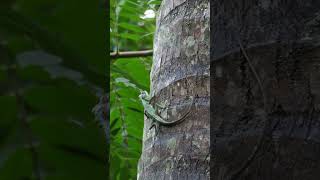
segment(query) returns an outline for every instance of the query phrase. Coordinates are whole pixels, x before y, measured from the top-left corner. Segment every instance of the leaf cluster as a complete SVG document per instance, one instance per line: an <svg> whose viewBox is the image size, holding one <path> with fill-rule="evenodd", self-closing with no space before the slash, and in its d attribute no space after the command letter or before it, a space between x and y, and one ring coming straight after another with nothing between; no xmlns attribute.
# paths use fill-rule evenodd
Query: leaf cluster
<svg viewBox="0 0 320 180"><path fill-rule="evenodd" d="M136 179L138 162L141 153L142 145L143 121L143 108L138 98L140 90L145 90L149 91L149 75L152 61L152 57L138 57L134 58L121 58L111 62L111 82L110 97L111 117L110 121L111 135L110 158L110 175L111 179ZM148 1L142 0L111 0L110 13L111 20L110 25L110 52L135 51L152 49L153 36L155 29L155 18L144 18L146 10L156 12L161 0L152 0Z"/></svg>
<svg viewBox="0 0 320 180"><path fill-rule="evenodd" d="M89 1L69 0L6 0L0 2L0 179L6 180L31 179L45 179L52 180L77 179L81 180L94 179L108 179L107 147L104 132L94 120L94 116L91 110L98 101L98 97L103 93L109 73L106 67L106 57L105 6L98 0Z"/></svg>

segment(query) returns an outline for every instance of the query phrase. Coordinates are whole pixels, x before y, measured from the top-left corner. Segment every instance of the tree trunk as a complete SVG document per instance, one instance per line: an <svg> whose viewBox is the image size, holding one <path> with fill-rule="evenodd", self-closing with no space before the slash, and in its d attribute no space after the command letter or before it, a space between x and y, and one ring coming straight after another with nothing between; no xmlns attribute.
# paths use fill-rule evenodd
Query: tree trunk
<svg viewBox="0 0 320 180"><path fill-rule="evenodd" d="M226 0L215 0L211 5L211 14L213 25L211 33L211 46L212 87L211 106L212 120L211 126L213 145L213 154L211 174L215 180L227 180L231 179L244 180L314 180L320 177L320 77L320 1L312 0L248 0L244 1Z"/></svg>
<svg viewBox="0 0 320 180"><path fill-rule="evenodd" d="M155 36L153 65L151 75L151 89L152 103L159 103L168 102L168 121L173 121L180 118L184 115L191 104L191 112L182 123L171 127L165 127L160 125L158 134L155 134L155 129L149 130L151 121L145 118L144 134L143 141L143 151L139 162L138 179L141 180L188 180L209 179L209 143L210 139L209 116L210 111L209 104L210 89L209 38L209 0L164 0L161 5L157 19L157 28ZM193 106L188 96L194 96L194 101Z"/></svg>

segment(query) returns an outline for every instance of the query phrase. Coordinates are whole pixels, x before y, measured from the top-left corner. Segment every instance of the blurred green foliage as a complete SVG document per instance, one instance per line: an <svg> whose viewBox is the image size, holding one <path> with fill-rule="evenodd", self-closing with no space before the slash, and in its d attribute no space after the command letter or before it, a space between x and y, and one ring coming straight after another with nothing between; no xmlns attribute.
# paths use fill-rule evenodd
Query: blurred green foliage
<svg viewBox="0 0 320 180"><path fill-rule="evenodd" d="M122 58L111 61L111 82L110 95L111 117L110 121L111 127L110 166L110 176L112 180L132 180L137 178L137 167L141 152L142 146L143 120L143 108L138 99L139 90L145 90L149 91L149 75L152 61L152 57L138 57L136 58ZM153 37L155 29L155 19L154 15L161 1L159 0L110 0L110 52L136 51L143 50L152 49L153 41Z"/></svg>
<svg viewBox="0 0 320 180"><path fill-rule="evenodd" d="M106 17L108 10L105 6L106 2L98 0L89 1L71 0L4 0L0 2L0 180L11 180L31 179L40 180L68 180L72 179L83 180L93 179L98 180L104 180L108 178L107 146L103 129L99 125L91 111L98 99L109 86L107 82L109 74L109 65L106 50L109 49L106 29L109 29Z"/></svg>

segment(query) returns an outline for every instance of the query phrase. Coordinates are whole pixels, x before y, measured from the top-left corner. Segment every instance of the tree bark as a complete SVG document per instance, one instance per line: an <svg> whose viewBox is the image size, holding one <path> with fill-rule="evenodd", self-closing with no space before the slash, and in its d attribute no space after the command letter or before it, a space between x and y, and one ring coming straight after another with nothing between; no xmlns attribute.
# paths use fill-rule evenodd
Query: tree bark
<svg viewBox="0 0 320 180"><path fill-rule="evenodd" d="M320 177L320 64L320 1L310 0L248 0L244 1L224 0L216 0L211 3L211 20L213 24L211 35L211 65L212 69L211 124L213 155L211 173L214 180L227 180L231 179L244 180L302 180L314 180ZM245 50L241 50L240 45L243 45Z"/></svg>
<svg viewBox="0 0 320 180"><path fill-rule="evenodd" d="M185 180L189 179L196 180L209 179L210 160L209 151L210 131L209 120L210 107L209 109L210 91L209 30L209 0L164 0L161 5L157 19L157 28L154 41L154 52L153 65L151 73L151 89L152 103L169 101L168 115L168 119L173 121L183 116L189 108L191 104L188 96L194 96L194 104L191 108L191 112L182 123L172 127L166 127L160 126L158 134L155 134L155 129L149 130L151 121L145 118L145 122L143 140L143 150L139 164L138 180L171 180Z"/></svg>

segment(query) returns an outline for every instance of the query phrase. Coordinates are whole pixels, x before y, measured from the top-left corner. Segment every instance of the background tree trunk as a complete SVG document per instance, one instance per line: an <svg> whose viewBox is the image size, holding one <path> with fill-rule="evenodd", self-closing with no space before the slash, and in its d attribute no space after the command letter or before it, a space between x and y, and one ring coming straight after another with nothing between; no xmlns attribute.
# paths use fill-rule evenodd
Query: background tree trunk
<svg viewBox="0 0 320 180"><path fill-rule="evenodd" d="M196 104L192 107L191 112L182 123L173 127L164 127L160 126L159 134L155 136L154 129L150 130L150 119L145 119L144 135L143 142L143 152L139 164L138 180L149 180L167 179L165 180L209 179L209 136L210 132L209 125L209 113L210 79L209 74L210 70L209 57L209 0L164 0L158 14L157 27L154 44L154 52L153 65L151 75L151 95L154 97L151 102L164 102L166 99L170 104L168 112L169 120L175 120L181 117L187 110L190 105L190 100L186 97L194 96Z"/></svg>
<svg viewBox="0 0 320 180"><path fill-rule="evenodd" d="M248 0L244 1L224 0L216 0L211 3L211 14L213 26L211 31L212 75L212 84L211 109L212 117L211 130L213 134L213 160L211 174L215 180L241 179L246 180L290 180L314 180L320 178L320 115L319 111L320 105L320 15L320 1L310 0ZM252 67L257 71L257 77L253 71L248 60L252 62ZM244 52L239 48L241 44L247 48ZM262 89L259 85L258 79L260 78ZM249 58L244 57L246 52ZM265 94L265 104L263 99Z"/></svg>

